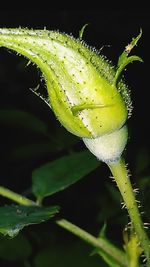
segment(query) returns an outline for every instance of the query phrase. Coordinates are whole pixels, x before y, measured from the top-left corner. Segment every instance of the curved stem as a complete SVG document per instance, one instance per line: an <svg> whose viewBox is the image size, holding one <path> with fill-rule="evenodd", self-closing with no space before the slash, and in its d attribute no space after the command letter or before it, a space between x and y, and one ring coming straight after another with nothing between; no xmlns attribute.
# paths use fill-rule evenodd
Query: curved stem
<svg viewBox="0 0 150 267"><path fill-rule="evenodd" d="M118 187L120 191L128 211L132 224L139 240L141 247L142 247L147 260L147 266L150 266L150 242L146 233L144 229L143 223L141 219L140 213L138 207L133 190L128 174L124 161L120 159L120 160L114 163L108 165L113 175Z"/></svg>
<svg viewBox="0 0 150 267"><path fill-rule="evenodd" d="M104 252L108 255L114 260L115 260L117 265L116 266L119 264L120 267L126 267L127 265L127 260L124 252L117 248L113 245L107 240L103 238L97 238L92 235L88 233L84 230L75 225L64 219L61 219L56 221L57 224L67 230L80 238L99 250Z"/></svg>
<svg viewBox="0 0 150 267"><path fill-rule="evenodd" d="M34 206L32 205L38 205L35 202L25 197L10 190L4 187L0 186L0 195L1 195L9 199L10 199L15 202L21 204L19 205L24 205L28 206L30 205Z"/></svg>
<svg viewBox="0 0 150 267"><path fill-rule="evenodd" d="M105 253L115 260L117 265L115 265L121 267L125 267L127 266L126 261L127 263L126 257L124 252L117 248L107 240L103 238L98 238L98 239L93 236L80 228L64 219L62 219L55 222L57 223L57 224L71 232L93 246L94 247L100 250L96 252L101 255L101 252ZM32 205L38 205L39 200L36 202L33 201L4 187L0 186L0 195L1 195L18 203L21 205L31 206Z"/></svg>

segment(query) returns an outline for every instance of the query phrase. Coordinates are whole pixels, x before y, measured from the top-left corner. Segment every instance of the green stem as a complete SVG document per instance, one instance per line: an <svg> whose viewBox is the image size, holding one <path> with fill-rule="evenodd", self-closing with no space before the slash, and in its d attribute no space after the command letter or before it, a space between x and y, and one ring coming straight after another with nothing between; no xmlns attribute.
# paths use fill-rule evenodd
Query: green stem
<svg viewBox="0 0 150 267"><path fill-rule="evenodd" d="M141 246L147 259L147 266L150 266L150 242L144 228L143 224L135 197L131 183L129 177L124 161L120 159L120 160L112 164L108 165L113 175L125 203L127 209L133 226L139 240Z"/></svg>
<svg viewBox="0 0 150 267"><path fill-rule="evenodd" d="M37 204L33 201L27 198L22 196L22 195L16 193L4 187L0 186L0 195L1 195L18 203L21 205L25 205L27 206L32 205L32 206Z"/></svg>
<svg viewBox="0 0 150 267"><path fill-rule="evenodd" d="M103 238L98 238L98 239L80 228L77 226L64 219L61 219L56 221L57 224L70 232L77 236L91 245L96 248L106 253L118 263L120 267L125 267L127 266L127 262L126 257L124 252L117 248L108 241Z"/></svg>
<svg viewBox="0 0 150 267"><path fill-rule="evenodd" d="M38 206L42 206L42 204L43 198L41 197L37 197L36 202L36 203Z"/></svg>

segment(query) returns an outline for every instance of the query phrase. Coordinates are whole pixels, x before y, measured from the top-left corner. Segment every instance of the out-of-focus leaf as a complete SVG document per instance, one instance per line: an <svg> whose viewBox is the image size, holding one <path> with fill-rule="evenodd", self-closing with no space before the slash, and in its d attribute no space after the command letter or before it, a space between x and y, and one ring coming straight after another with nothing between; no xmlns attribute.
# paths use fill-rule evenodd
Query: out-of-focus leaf
<svg viewBox="0 0 150 267"><path fill-rule="evenodd" d="M114 202L115 201L118 205L119 203L119 208L120 206L120 202L122 198L120 193L117 187L116 188L114 184L111 185L110 183L106 183L105 185L111 196Z"/></svg>
<svg viewBox="0 0 150 267"><path fill-rule="evenodd" d="M139 149L137 155L136 153L135 164L136 173L138 173L138 174L146 170L146 167L147 169L150 163L150 156L149 151L145 148L143 147Z"/></svg>
<svg viewBox="0 0 150 267"><path fill-rule="evenodd" d="M13 149L8 153L7 154L7 160L16 161L36 159L40 159L48 155L53 154L53 155L60 151L65 150L63 149L68 149L72 146L77 143L77 140L72 138L69 137L71 136L66 135L66 138L65 135L63 135L61 137L61 133L58 137L57 134L53 137L51 136L49 141L47 142L41 142L28 144L17 147L16 147Z"/></svg>
<svg viewBox="0 0 150 267"><path fill-rule="evenodd" d="M76 153L66 156L63 157L51 162L44 165L33 171L32 175L33 185L33 193L39 198L43 198L51 195L66 188L79 180L88 174L96 168L98 167L100 163L96 159L89 151L84 151L82 152Z"/></svg>
<svg viewBox="0 0 150 267"><path fill-rule="evenodd" d="M0 258L12 261L15 260L23 260L27 259L30 255L32 251L32 248L28 240L24 235L20 233L20 234L13 238L14 239L7 238L3 236L0 236Z"/></svg>
<svg viewBox="0 0 150 267"><path fill-rule="evenodd" d="M49 219L55 215L58 211L58 207L57 206L49 207L27 206L6 206L4 207L0 207L0 231L3 235L7 235L11 237L12 237L16 236L19 232L21 230L26 226L33 224L37 224L45 221Z"/></svg>
<svg viewBox="0 0 150 267"><path fill-rule="evenodd" d="M51 154L52 153L57 152L55 144L52 142L39 142L37 143L27 144L23 146L17 147L15 149L11 150L7 156L7 159L13 161L18 161L35 159L39 159L43 158L43 157Z"/></svg>
<svg viewBox="0 0 150 267"><path fill-rule="evenodd" d="M148 192L149 191L150 185L150 176L143 176L143 178L142 176L140 180L139 178L139 181L138 186L139 186L141 191L144 191L146 188Z"/></svg>
<svg viewBox="0 0 150 267"><path fill-rule="evenodd" d="M1 110L0 111L0 122L6 124L10 126L17 127L17 128L20 127L29 131L36 132L42 134L47 134L48 128L44 121L41 120L32 114L26 112L21 110L7 109L3 109Z"/></svg>
<svg viewBox="0 0 150 267"><path fill-rule="evenodd" d="M67 149L76 144L81 140L76 136L70 133L62 126L59 125L61 124L56 124L55 132L54 135L51 136L51 139L57 150L62 150L67 148Z"/></svg>
<svg viewBox="0 0 150 267"><path fill-rule="evenodd" d="M76 243L61 246L59 245L51 247L48 247L37 255L35 259L35 267L51 267L49 266L56 267L75 267L79 266L86 267L107 267L107 266L99 257L95 256L89 256L90 252L89 247L85 244L80 242L76 242Z"/></svg>

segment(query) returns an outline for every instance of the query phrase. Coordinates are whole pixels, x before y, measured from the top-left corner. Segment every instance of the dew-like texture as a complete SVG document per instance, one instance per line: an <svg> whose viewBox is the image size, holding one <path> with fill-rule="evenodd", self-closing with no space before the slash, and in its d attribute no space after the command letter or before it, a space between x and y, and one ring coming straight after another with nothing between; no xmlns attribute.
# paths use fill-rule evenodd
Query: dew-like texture
<svg viewBox="0 0 150 267"><path fill-rule="evenodd" d="M127 88L123 81L119 81L118 86L119 90L112 84L115 76L115 70L109 62L93 48L88 47L85 43L66 34L60 33L56 31L19 29L0 29L0 46L3 46L15 51L20 54L25 56L39 67L43 73L47 88L50 101L50 105L56 116L63 126L72 133L80 137L86 137L90 138L104 135L122 127L126 120L129 109L130 111L131 103ZM75 107L76 113L72 112Z"/></svg>

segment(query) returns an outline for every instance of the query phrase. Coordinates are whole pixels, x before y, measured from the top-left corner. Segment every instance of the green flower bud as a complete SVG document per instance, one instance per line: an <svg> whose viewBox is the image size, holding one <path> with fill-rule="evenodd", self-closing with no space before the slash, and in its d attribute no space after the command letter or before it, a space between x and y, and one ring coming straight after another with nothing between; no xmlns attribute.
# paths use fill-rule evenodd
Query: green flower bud
<svg viewBox="0 0 150 267"><path fill-rule="evenodd" d="M135 60L141 60L136 56L128 57L129 52L133 48L140 36L132 40L130 46L128 46L119 59L117 70L98 52L94 49L89 47L81 40L84 28L80 32L80 38L76 39L71 36L54 31L40 30L32 30L17 28L19 29L0 29L0 46L6 47L26 57L38 66L43 73L47 88L49 97L48 101L57 118L66 129L72 133L82 138L95 138L115 132L121 128L125 123L128 115L130 115L131 107L131 101L127 87L120 77L120 74L127 64Z"/></svg>

